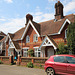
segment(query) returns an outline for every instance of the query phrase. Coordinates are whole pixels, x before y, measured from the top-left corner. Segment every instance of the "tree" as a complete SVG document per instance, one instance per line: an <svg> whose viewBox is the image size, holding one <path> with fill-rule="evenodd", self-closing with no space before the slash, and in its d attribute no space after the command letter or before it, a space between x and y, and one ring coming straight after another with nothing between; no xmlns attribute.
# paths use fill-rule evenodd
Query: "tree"
<svg viewBox="0 0 75 75"><path fill-rule="evenodd" d="M69 53L67 45L66 47L63 42L60 42L58 45L57 53L55 54L68 54Z"/></svg>
<svg viewBox="0 0 75 75"><path fill-rule="evenodd" d="M67 32L67 44L70 51L72 51L72 54L75 54L75 20L73 24L72 22L68 27Z"/></svg>

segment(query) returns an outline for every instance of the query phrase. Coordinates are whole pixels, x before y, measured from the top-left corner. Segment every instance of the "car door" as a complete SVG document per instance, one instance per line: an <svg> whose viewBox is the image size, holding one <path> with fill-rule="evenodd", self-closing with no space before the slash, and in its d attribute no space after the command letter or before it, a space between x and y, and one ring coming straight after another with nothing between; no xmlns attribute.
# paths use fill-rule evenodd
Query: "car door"
<svg viewBox="0 0 75 75"><path fill-rule="evenodd" d="M65 62L64 56L57 56L55 57L54 58L54 65L53 66L57 74L58 73L66 73L67 69L67 66Z"/></svg>
<svg viewBox="0 0 75 75"><path fill-rule="evenodd" d="M67 73L75 75L75 57L72 57L66 56L67 62Z"/></svg>

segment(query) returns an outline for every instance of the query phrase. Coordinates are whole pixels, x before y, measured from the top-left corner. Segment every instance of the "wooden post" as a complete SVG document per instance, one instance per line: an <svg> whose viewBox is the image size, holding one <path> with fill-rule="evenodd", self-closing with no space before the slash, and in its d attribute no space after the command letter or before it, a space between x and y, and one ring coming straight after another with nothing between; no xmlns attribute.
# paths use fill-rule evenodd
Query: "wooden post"
<svg viewBox="0 0 75 75"><path fill-rule="evenodd" d="M9 58L10 65L12 63L13 65L13 57L12 54Z"/></svg>
<svg viewBox="0 0 75 75"><path fill-rule="evenodd" d="M21 56L19 55L18 54L17 65L20 65L21 61Z"/></svg>
<svg viewBox="0 0 75 75"><path fill-rule="evenodd" d="M34 59L32 59L32 63L34 63Z"/></svg>

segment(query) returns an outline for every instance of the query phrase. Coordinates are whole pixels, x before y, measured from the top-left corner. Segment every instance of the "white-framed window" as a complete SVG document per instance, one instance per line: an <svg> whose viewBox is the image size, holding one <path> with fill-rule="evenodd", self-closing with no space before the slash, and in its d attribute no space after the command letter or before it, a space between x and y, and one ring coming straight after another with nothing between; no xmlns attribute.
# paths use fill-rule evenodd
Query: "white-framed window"
<svg viewBox="0 0 75 75"><path fill-rule="evenodd" d="M33 37L33 42L37 42L38 40L38 35L36 33Z"/></svg>
<svg viewBox="0 0 75 75"><path fill-rule="evenodd" d="M28 52L29 48L24 48L23 51L23 55L24 57L28 57Z"/></svg>
<svg viewBox="0 0 75 75"><path fill-rule="evenodd" d="M65 31L65 38L67 38L67 28Z"/></svg>
<svg viewBox="0 0 75 75"><path fill-rule="evenodd" d="M26 43L29 43L30 42L30 38L28 34L26 37Z"/></svg>
<svg viewBox="0 0 75 75"><path fill-rule="evenodd" d="M34 53L35 57L40 57L41 51L40 52L39 47L34 47Z"/></svg>
<svg viewBox="0 0 75 75"><path fill-rule="evenodd" d="M2 42L0 42L0 55L2 52Z"/></svg>

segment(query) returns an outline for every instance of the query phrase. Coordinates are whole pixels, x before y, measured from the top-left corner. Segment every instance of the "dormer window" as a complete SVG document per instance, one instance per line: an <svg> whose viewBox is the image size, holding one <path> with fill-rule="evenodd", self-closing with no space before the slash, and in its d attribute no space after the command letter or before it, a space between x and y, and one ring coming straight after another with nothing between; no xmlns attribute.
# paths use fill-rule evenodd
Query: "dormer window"
<svg viewBox="0 0 75 75"><path fill-rule="evenodd" d="M65 31L65 38L67 38L67 28Z"/></svg>
<svg viewBox="0 0 75 75"><path fill-rule="evenodd" d="M33 42L37 42L38 41L38 37L36 33L33 37Z"/></svg>
<svg viewBox="0 0 75 75"><path fill-rule="evenodd" d="M26 37L26 43L29 43L30 42L30 38L28 34Z"/></svg>

